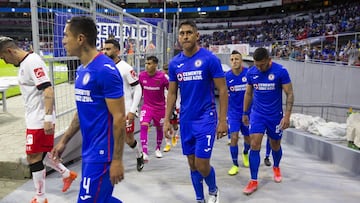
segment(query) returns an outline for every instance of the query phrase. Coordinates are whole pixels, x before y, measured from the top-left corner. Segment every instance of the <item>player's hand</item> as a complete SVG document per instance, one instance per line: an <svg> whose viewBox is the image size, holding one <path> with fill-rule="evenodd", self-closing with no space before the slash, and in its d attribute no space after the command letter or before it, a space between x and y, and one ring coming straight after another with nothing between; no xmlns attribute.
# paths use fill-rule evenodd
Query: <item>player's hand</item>
<svg viewBox="0 0 360 203"><path fill-rule="evenodd" d="M112 160L110 167L110 180L112 184L113 185L114 185L120 182L124 179L124 171L123 162L120 160Z"/></svg>
<svg viewBox="0 0 360 203"><path fill-rule="evenodd" d="M223 121L219 121L217 128L217 139L221 139L223 137L228 135L228 130L227 121L225 120Z"/></svg>
<svg viewBox="0 0 360 203"><path fill-rule="evenodd" d="M173 130L169 121L164 121L163 128L163 132L165 137L169 139L171 139L171 135L173 134Z"/></svg>
<svg viewBox="0 0 360 203"><path fill-rule="evenodd" d="M249 126L249 119L248 115L243 115L242 117L242 121L245 126Z"/></svg>
<svg viewBox="0 0 360 203"><path fill-rule="evenodd" d="M135 118L135 114L131 112L130 111L127 115L127 121L128 119L129 123L132 123L133 122Z"/></svg>
<svg viewBox="0 0 360 203"><path fill-rule="evenodd" d="M280 129L284 130L288 128L289 128L290 124L290 119L289 119L285 117L283 117L280 123Z"/></svg>
<svg viewBox="0 0 360 203"><path fill-rule="evenodd" d="M55 145L53 149L52 149L50 153L51 153L51 156L53 160L57 162L61 162L61 158L63 151L64 153L65 148L65 144L64 144L61 142L59 142L59 143Z"/></svg>
<svg viewBox="0 0 360 203"><path fill-rule="evenodd" d="M45 135L53 135L54 133L54 124L51 122L44 122L44 129Z"/></svg>

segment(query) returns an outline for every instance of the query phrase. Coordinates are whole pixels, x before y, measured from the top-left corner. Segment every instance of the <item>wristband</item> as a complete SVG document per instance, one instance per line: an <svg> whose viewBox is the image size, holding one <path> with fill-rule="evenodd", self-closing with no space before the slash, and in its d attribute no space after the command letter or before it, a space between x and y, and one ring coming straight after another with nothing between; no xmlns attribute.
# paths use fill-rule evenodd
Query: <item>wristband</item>
<svg viewBox="0 0 360 203"><path fill-rule="evenodd" d="M44 121L47 122L53 122L53 115L45 115L44 117Z"/></svg>

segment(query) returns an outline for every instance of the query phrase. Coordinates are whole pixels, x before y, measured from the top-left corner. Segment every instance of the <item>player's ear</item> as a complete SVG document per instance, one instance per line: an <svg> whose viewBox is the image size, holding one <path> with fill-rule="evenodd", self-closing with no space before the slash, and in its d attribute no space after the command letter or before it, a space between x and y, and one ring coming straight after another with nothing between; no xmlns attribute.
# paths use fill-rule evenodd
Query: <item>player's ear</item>
<svg viewBox="0 0 360 203"><path fill-rule="evenodd" d="M84 44L86 40L86 36L83 34L79 34L77 38L78 38L78 42L81 44Z"/></svg>

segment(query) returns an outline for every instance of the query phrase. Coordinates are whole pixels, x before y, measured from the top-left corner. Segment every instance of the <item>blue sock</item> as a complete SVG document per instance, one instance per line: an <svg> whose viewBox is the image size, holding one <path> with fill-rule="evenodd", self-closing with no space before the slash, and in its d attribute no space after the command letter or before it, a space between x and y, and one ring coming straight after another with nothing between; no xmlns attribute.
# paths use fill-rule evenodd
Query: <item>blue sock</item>
<svg viewBox="0 0 360 203"><path fill-rule="evenodd" d="M250 148L250 144L244 142L243 146L244 145L243 153L245 154L248 154Z"/></svg>
<svg viewBox="0 0 360 203"><path fill-rule="evenodd" d="M279 167L280 161L282 157L282 148L280 147L281 148L277 151L272 150L272 154L274 162L274 166L273 164L274 167Z"/></svg>
<svg viewBox="0 0 360 203"><path fill-rule="evenodd" d="M203 183L203 178L201 174L197 171L191 171L191 178L192 182L195 192L196 196L196 200L204 200Z"/></svg>
<svg viewBox="0 0 360 203"><path fill-rule="evenodd" d="M238 161L238 145L234 146L230 146L230 151L232 160L234 165L239 166Z"/></svg>
<svg viewBox="0 0 360 203"><path fill-rule="evenodd" d="M216 179L215 175L215 171L213 167L211 165L211 169L209 175L206 177L204 177L205 181L208 186L209 190L209 194L213 194L217 192Z"/></svg>
<svg viewBox="0 0 360 203"><path fill-rule="evenodd" d="M271 149L271 145L270 144L269 139L267 139L266 148L266 152L265 156L268 157L270 156Z"/></svg>
<svg viewBox="0 0 360 203"><path fill-rule="evenodd" d="M249 157L250 169L251 175L251 179L253 180L257 180L259 166L260 164L260 150L250 150Z"/></svg>

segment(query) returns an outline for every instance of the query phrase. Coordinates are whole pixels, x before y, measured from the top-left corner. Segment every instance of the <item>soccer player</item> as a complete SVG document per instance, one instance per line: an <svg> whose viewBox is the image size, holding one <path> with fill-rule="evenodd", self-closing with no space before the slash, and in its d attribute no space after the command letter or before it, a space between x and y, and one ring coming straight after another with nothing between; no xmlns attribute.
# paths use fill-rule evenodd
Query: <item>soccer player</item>
<svg viewBox="0 0 360 203"><path fill-rule="evenodd" d="M205 49L200 47L197 43L199 39L199 33L196 25L193 21L187 20L180 23L179 28L179 35L178 39L183 49L184 50L173 58L169 65L169 79L170 81L167 102L166 114L164 124L164 132L168 139L172 130L171 128L170 119L177 97L177 89L180 88L181 97L180 114L180 121L181 141L183 153L187 158L190 170L190 175L195 192L197 202L204 203L205 201L203 186L203 179L207 183L209 195L208 203L219 203L219 190L216 183L215 169L210 164L210 160L214 142L216 137L220 138L227 135L227 124L226 117L228 102L228 97L224 73L221 66L220 60L210 52ZM220 112L217 114L214 89L216 87L219 91Z"/></svg>
<svg viewBox="0 0 360 203"><path fill-rule="evenodd" d="M172 139L165 138L166 144L163 150L165 152L167 152L171 150L171 146L176 146L179 138L179 136L177 133L179 126L178 127L179 121L179 114L180 100L180 96L177 97L177 98L175 107L171 116L170 121L173 130L170 136L171 138ZM168 64L164 64L163 67L163 72L164 72L167 79L169 79L168 74ZM167 97L167 90L165 90L165 97ZM179 96L179 92L178 90L178 94Z"/></svg>
<svg viewBox="0 0 360 203"><path fill-rule="evenodd" d="M150 122L153 121L153 124L156 128L156 141L155 156L162 159L161 146L163 138L163 124L165 113L165 89L168 89L169 84L168 80L163 72L157 69L158 65L158 61L157 57L153 56L147 56L145 63L145 71L142 71L139 75L139 81L142 87L143 91L143 104L141 109L140 118L140 137L143 151L144 155L144 161L147 162L149 161L148 152L148 131Z"/></svg>
<svg viewBox="0 0 360 203"><path fill-rule="evenodd" d="M227 117L228 121L228 131L231 137L230 146L230 154L232 159L233 165L228 172L229 175L235 175L239 172L238 155L238 146L239 130L244 137L244 148L242 154L243 164L245 167L249 167L249 163L248 154L250 147L249 127L243 124L242 119L243 105L243 101L247 83L246 78L246 74L249 69L242 66L242 55L237 51L235 50L231 52L230 58L231 70L225 73L225 75L229 97L228 102L229 102L228 107Z"/></svg>
<svg viewBox="0 0 360 203"><path fill-rule="evenodd" d="M82 179L78 199L78 203L86 202L109 203L118 203L122 201L112 196L114 185L123 180L124 176L123 157L123 152L125 136L125 121L126 123L123 84L122 79L118 70L114 62L108 57L102 53L97 51L96 45L97 33L97 28L95 23L90 17L80 16L74 16L65 24L64 33L63 44L68 56L78 56L82 64L76 72L75 91L77 110L69 127L61 138L59 142L52 151L53 157L58 160L64 150L66 145L80 128L82 136Z"/></svg>
<svg viewBox="0 0 360 203"><path fill-rule="evenodd" d="M136 155L137 161L137 170L140 171L144 168L144 163L142 151L141 147L138 143L134 137L134 121L139 104L141 99L142 93L141 85L139 83L137 74L134 70L133 67L123 60L119 59L120 50L120 46L119 42L114 39L107 39L104 44L104 48L103 52L112 59L115 63L121 75L123 80L124 96L125 101L126 121L126 138L125 140L128 146L133 149Z"/></svg>
<svg viewBox="0 0 360 203"><path fill-rule="evenodd" d="M254 192L258 186L258 170L260 162L260 153L261 144L265 131L269 138L271 147L274 164L273 163L274 181L277 183L281 182L282 178L279 166L282 155L281 143L282 131L289 127L290 121L290 117L294 100L294 97L292 85L288 72L283 66L272 61L267 50L264 48L259 48L255 50L253 57L254 59L254 66L250 68L247 74L247 85L244 100L243 115L242 119L245 125L250 125L249 129L251 140L251 148L249 156L251 179L248 184L243 190L244 193L248 195ZM282 93L284 90L286 97L286 104L285 113L283 113L282 104ZM252 104L250 119L249 118L250 104Z"/></svg>
<svg viewBox="0 0 360 203"><path fill-rule="evenodd" d="M50 153L54 143L54 128L55 124L54 97L54 91L48 74L48 70L45 63L38 54L28 52L20 48L12 38L0 36L0 59L2 59L7 63L12 64L19 67L18 78L21 93L23 97L25 105L26 139L26 152L30 170L36 191L36 196L32 199L31 203L48 203L45 192L45 182L46 170L44 165L48 166L56 170L62 175L64 185L62 191L67 191L73 181L77 176L77 172L70 171L61 163L53 160Z"/></svg>

